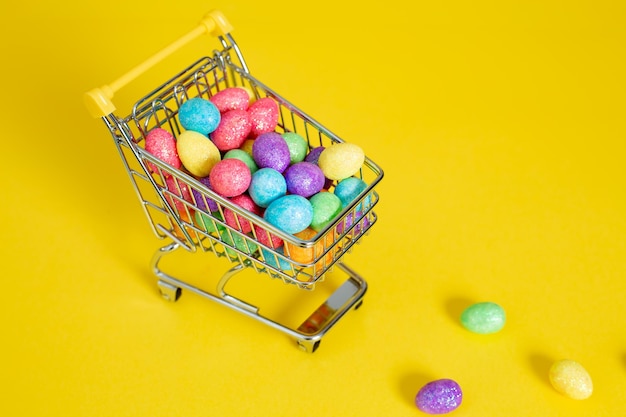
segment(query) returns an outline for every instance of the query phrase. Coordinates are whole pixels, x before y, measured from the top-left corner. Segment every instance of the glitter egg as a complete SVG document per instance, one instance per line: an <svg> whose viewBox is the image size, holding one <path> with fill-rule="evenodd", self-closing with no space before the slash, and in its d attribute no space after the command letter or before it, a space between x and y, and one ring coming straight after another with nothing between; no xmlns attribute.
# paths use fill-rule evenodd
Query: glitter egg
<svg viewBox="0 0 626 417"><path fill-rule="evenodd" d="M197 177L204 177L208 175L216 163L222 159L219 150L209 138L202 134L191 130L183 131L178 137L177 142L177 149L179 157L184 167L192 174Z"/></svg>
<svg viewBox="0 0 626 417"><path fill-rule="evenodd" d="M324 186L325 180L324 174L318 166L312 163L306 162L298 162L288 167L284 173L288 193L300 195L307 198L321 191Z"/></svg>
<svg viewBox="0 0 626 417"><path fill-rule="evenodd" d="M367 189L367 183L361 179L356 177L351 177L341 180L335 187L333 192L341 201L343 209L344 208L357 198L361 193Z"/></svg>
<svg viewBox="0 0 626 417"><path fill-rule="evenodd" d="M307 245L302 246L287 242L285 245L290 258L294 261L304 264L309 264L313 263L315 259L320 258L323 259L319 262L325 262L328 266L333 259L333 251L332 249L335 235L332 231L326 234L323 239L321 239L312 246ZM317 236L318 232L309 227L298 233L294 234L294 236L304 241L312 240ZM322 256L327 249L328 251L323 258ZM320 264L320 268L325 265Z"/></svg>
<svg viewBox="0 0 626 417"><path fill-rule="evenodd" d="M252 146L252 156L259 168L272 168L281 173L290 165L291 156L287 144L280 134L273 132L265 133L257 137Z"/></svg>
<svg viewBox="0 0 626 417"><path fill-rule="evenodd" d="M319 166L318 162L319 158L319 157L324 150L326 148L323 146L312 148L306 156L304 160L306 162L310 162L315 164ZM334 181L328 178L325 179L324 189L329 189L332 185Z"/></svg>
<svg viewBox="0 0 626 417"><path fill-rule="evenodd" d="M291 263L284 259L280 255L284 255L284 247L280 247L272 251L261 247L261 252L263 256L263 259L267 264L276 269L285 271L291 269ZM280 254L277 255L273 252Z"/></svg>
<svg viewBox="0 0 626 417"><path fill-rule="evenodd" d="M345 219L338 224L336 228L337 233L342 234L344 230L349 230L350 234L355 235L360 234L368 228L370 224L370 220L367 216L359 220L362 216L362 212L357 211L356 216L358 223L351 229L350 229L354 223L354 219L355 217L354 212L350 212L345 218Z"/></svg>
<svg viewBox="0 0 626 417"><path fill-rule="evenodd" d="M237 230L247 233L252 231L252 226L251 222L247 220L245 216L237 214L232 210L224 207L224 220L228 225ZM230 201L240 207L260 217L263 213L261 208L255 203L248 194L246 193L230 198Z"/></svg>
<svg viewBox="0 0 626 417"><path fill-rule="evenodd" d="M180 106L178 115L181 126L185 129L195 131L202 134L207 135L212 132L218 127L221 117L220 113L216 106L210 101L200 97L195 97L186 101Z"/></svg>
<svg viewBox="0 0 626 417"><path fill-rule="evenodd" d="M176 146L176 141L173 135L167 130L160 128L154 128L146 135L145 142L145 150L160 160L168 164L177 169L180 169L182 164L179 157ZM148 163L149 169L153 172L157 172L158 170L154 164Z"/></svg>
<svg viewBox="0 0 626 417"><path fill-rule="evenodd" d="M226 251L229 256L234 259L238 258L240 254L231 248L234 248L244 253L246 256L250 256L259 249L258 245L252 241L252 240L226 228L224 228L219 230L220 236Z"/></svg>
<svg viewBox="0 0 626 417"><path fill-rule="evenodd" d="M241 160L247 165L251 172L252 175L259 169L251 155L247 152L241 149L233 149L228 151L223 155L222 159L228 159L232 158Z"/></svg>
<svg viewBox="0 0 626 417"><path fill-rule="evenodd" d="M313 217L310 226L313 230L319 231L332 221L341 211L342 207L340 199L337 196L330 192L323 191L312 196L309 200L313 209Z"/></svg>
<svg viewBox="0 0 626 417"><path fill-rule="evenodd" d="M186 214L190 208L186 208L187 205L182 201L192 202L191 193L187 184L171 176L166 178L166 187L167 191L177 197L174 197L166 192L165 194L166 200L175 207L179 214Z"/></svg>
<svg viewBox="0 0 626 417"><path fill-rule="evenodd" d="M247 165L243 162L237 159L226 159L218 162L213 168L210 173L210 182L215 192L225 197L234 197L244 193L249 187L251 180L251 174Z"/></svg>
<svg viewBox="0 0 626 417"><path fill-rule="evenodd" d="M498 332L504 327L506 319L505 310L499 305L492 302L482 302L471 305L462 312L460 319L461 324L469 331L480 334L489 334Z"/></svg>
<svg viewBox="0 0 626 417"><path fill-rule="evenodd" d="M258 242L270 248L275 249L284 245L284 241L279 237L277 235L273 234L257 225L253 223L254 232L256 236Z"/></svg>
<svg viewBox="0 0 626 417"><path fill-rule="evenodd" d="M213 212L218 210L218 206L216 202L198 190L192 187L192 192L196 206L200 210L205 211L209 211ZM206 176L198 179L198 181L208 188L208 189L213 190L210 183L210 177Z"/></svg>
<svg viewBox="0 0 626 417"><path fill-rule="evenodd" d="M288 233L298 233L310 226L313 217L313 209L311 203L304 197L296 195L286 195L275 200L265 209L264 217L269 223L282 230Z"/></svg>
<svg viewBox="0 0 626 417"><path fill-rule="evenodd" d="M415 398L415 404L420 410L428 414L443 414L448 413L458 408L462 401L462 391L458 383L450 379L439 379L428 383L419 390Z"/></svg>
<svg viewBox="0 0 626 417"><path fill-rule="evenodd" d="M221 232L225 227L215 219L221 220L221 215L217 212L213 213L211 216L199 211L195 212L195 218L196 224L200 229L214 235L218 232Z"/></svg>
<svg viewBox="0 0 626 417"><path fill-rule="evenodd" d="M239 149L247 153L251 156L252 156L252 147L255 141L256 140L252 139L248 138L250 139L246 139Z"/></svg>
<svg viewBox="0 0 626 417"><path fill-rule="evenodd" d="M229 87L218 92L212 96L209 100L216 106L220 113L224 113L230 110L247 110L249 104L250 98L248 91L245 89L237 87Z"/></svg>
<svg viewBox="0 0 626 417"><path fill-rule="evenodd" d="M232 149L236 149L240 147L246 139L251 129L251 123L248 114L245 110L233 109L222 114L221 120L218 126L210 135L211 139L220 151L228 151Z"/></svg>
<svg viewBox="0 0 626 417"><path fill-rule="evenodd" d="M365 158L364 151L357 145L349 143L337 143L323 150L318 159L318 164L327 178L334 180L341 180L355 175L362 167Z"/></svg>
<svg viewBox="0 0 626 417"><path fill-rule="evenodd" d="M308 154L305 157L304 161L313 163L318 164L318 161L321 153L324 151L325 147L323 146L319 146L310 150Z"/></svg>
<svg viewBox="0 0 626 417"><path fill-rule="evenodd" d="M287 144L290 152L291 160L291 164L302 162L305 158L307 154L308 148L308 144L306 140L299 134L295 132L286 132L281 135Z"/></svg>
<svg viewBox="0 0 626 417"><path fill-rule="evenodd" d="M573 360L564 359L553 363L549 371L549 380L553 387L559 392L572 399L581 400L589 398L592 394L593 390L593 383L590 375L584 367L579 363Z"/></svg>
<svg viewBox="0 0 626 417"><path fill-rule="evenodd" d="M249 106L248 111L252 125L251 131L250 133L252 137L256 137L264 133L272 132L276 129L278 121L279 113L278 105L275 100L269 97L265 97L260 99L259 99Z"/></svg>
<svg viewBox="0 0 626 417"><path fill-rule="evenodd" d="M251 197L258 206L262 207L266 207L276 199L286 195L287 191L287 186L284 176L279 172L271 168L261 168L253 174L251 180L248 191Z"/></svg>

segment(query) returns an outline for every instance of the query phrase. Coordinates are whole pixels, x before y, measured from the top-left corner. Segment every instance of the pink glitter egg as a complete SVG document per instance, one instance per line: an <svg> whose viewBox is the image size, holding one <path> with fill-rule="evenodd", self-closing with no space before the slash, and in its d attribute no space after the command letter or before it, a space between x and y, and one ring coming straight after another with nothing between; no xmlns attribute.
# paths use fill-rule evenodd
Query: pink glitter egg
<svg viewBox="0 0 626 417"><path fill-rule="evenodd" d="M275 235L255 224L253 225L256 236L258 242L264 245L274 249L278 248L284 245L284 241L279 237Z"/></svg>
<svg viewBox="0 0 626 417"><path fill-rule="evenodd" d="M145 136L145 150L160 160L177 169L181 168L182 164L179 157L176 146L176 141L173 135L168 131L162 128L154 128ZM158 170L155 164L149 163L148 164L149 169L153 172L157 172Z"/></svg>
<svg viewBox="0 0 626 417"><path fill-rule="evenodd" d="M226 112L222 114L220 122L216 130L210 134L210 138L219 150L223 152L239 148L246 139L250 132L252 125L248 114L245 110L235 109Z"/></svg>
<svg viewBox="0 0 626 417"><path fill-rule="evenodd" d="M231 227L244 233L248 233L252 231L252 223L242 216L227 208L224 208L224 221ZM248 194L245 193L231 198L230 201L240 207L260 217L262 216L263 212L261 208L255 203Z"/></svg>
<svg viewBox="0 0 626 417"><path fill-rule="evenodd" d="M290 164L291 160L291 156L288 145L280 134L273 132L267 132L258 136L252 145L252 156L259 168L271 168L281 173L283 173Z"/></svg>
<svg viewBox="0 0 626 417"><path fill-rule="evenodd" d="M418 408L422 411L429 414L444 414L452 411L459 407L462 401L462 391L458 383L450 379L440 379L428 383L422 387L416 395L415 402Z"/></svg>
<svg viewBox="0 0 626 417"><path fill-rule="evenodd" d="M249 93L244 88L234 87L230 87L218 92L209 99L216 106L220 113L224 113L231 110L247 110L250 99Z"/></svg>
<svg viewBox="0 0 626 417"><path fill-rule="evenodd" d="M192 200L191 193L187 184L171 176L166 178L166 187L167 191L177 197L174 197L168 193L164 193L167 201L182 215L186 215L186 204L182 200L189 202L193 201Z"/></svg>
<svg viewBox="0 0 626 417"><path fill-rule="evenodd" d="M225 197L234 197L245 192L249 186L251 179L251 175L250 170L246 164L242 161L237 159L224 159L215 164L210 173L210 182L215 192Z"/></svg>
<svg viewBox="0 0 626 417"><path fill-rule="evenodd" d="M247 110L249 114L252 125L250 135L256 137L264 133L272 132L276 129L278 121L279 113L278 105L275 100L269 97L264 97L254 102Z"/></svg>

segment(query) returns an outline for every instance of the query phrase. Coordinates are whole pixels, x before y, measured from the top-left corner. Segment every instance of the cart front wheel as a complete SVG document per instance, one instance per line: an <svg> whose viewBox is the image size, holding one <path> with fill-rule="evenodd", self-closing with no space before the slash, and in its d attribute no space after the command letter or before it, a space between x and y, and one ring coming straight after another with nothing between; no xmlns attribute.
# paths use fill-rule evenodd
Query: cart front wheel
<svg viewBox="0 0 626 417"><path fill-rule="evenodd" d="M309 353L313 353L318 349L321 342L321 340L313 340L299 339L297 342L299 349L305 352Z"/></svg>
<svg viewBox="0 0 626 417"><path fill-rule="evenodd" d="M160 291L162 297L167 301L173 302L177 301L180 297L182 293L182 289L176 286L162 280L159 280L157 284Z"/></svg>

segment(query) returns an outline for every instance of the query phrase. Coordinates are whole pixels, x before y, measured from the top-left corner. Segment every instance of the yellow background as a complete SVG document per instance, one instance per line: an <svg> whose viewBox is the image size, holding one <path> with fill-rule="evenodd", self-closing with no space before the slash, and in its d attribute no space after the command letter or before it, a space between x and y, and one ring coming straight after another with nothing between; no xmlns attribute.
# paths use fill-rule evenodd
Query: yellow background
<svg viewBox="0 0 626 417"><path fill-rule="evenodd" d="M1 207L2 234L1 367L0 414L8 416L414 416L422 414L412 402L418 389L429 380L449 377L459 382L466 396L454 416L617 416L626 414L626 234L625 5L623 1L471 1L410 2L393 0L380 3L328 1L166 1L40 2L3 2L1 13L2 98ZM216 8L226 15L253 74L343 138L360 145L386 172L379 188L378 223L345 260L370 283L363 308L344 317L311 356L298 350L290 338L253 320L187 292L176 304L162 301L148 266L152 253L164 243L153 237L104 125L86 114L81 93L110 81L195 26L204 12ZM126 114L129 104L195 58L214 49L213 40L202 38L118 93L115 104ZM557 393L546 379L550 363L565 357L579 361L590 372L596 388L590 399L577 402ZM479 301L495 301L506 309L508 321L501 333L488 336L471 335L458 324L461 309ZM303 296L264 276L238 287L261 298L280 315ZM213 256L201 261L206 274L220 275L230 264Z"/></svg>

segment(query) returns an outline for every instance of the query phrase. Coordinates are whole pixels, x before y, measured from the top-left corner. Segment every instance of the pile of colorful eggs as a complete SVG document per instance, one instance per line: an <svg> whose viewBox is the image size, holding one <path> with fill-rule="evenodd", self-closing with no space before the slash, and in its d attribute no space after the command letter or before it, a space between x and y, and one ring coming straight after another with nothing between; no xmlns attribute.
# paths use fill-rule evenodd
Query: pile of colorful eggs
<svg viewBox="0 0 626 417"><path fill-rule="evenodd" d="M228 87L207 99L199 97L188 99L179 107L178 120L184 130L177 137L159 126L148 132L145 138L145 150L157 158L176 169L184 169L204 185L232 203L264 219L278 229L304 240L311 240L367 189L367 184L358 175L366 157L359 146L348 143L334 143L327 147L310 147L306 139L296 132L280 132L277 128L279 120L279 106L273 98L265 97L255 100L249 89L241 87ZM196 223L209 232L220 233L222 241L251 248L249 242L230 242L239 235L225 233L221 225L210 220L207 213L242 233L255 236L256 240L297 262L308 263L314 260L314 247L306 250L291 244L285 252L283 240L262 230L226 208L222 209L223 219L215 202L181 182L166 176L166 186L169 192L189 202L200 210L192 214ZM335 232L342 233L343 225L327 234L322 245L332 244ZM181 201L172 201L182 216L189 211ZM289 265L274 265L285 270ZM155 170L154 166L148 165L149 169Z"/></svg>

